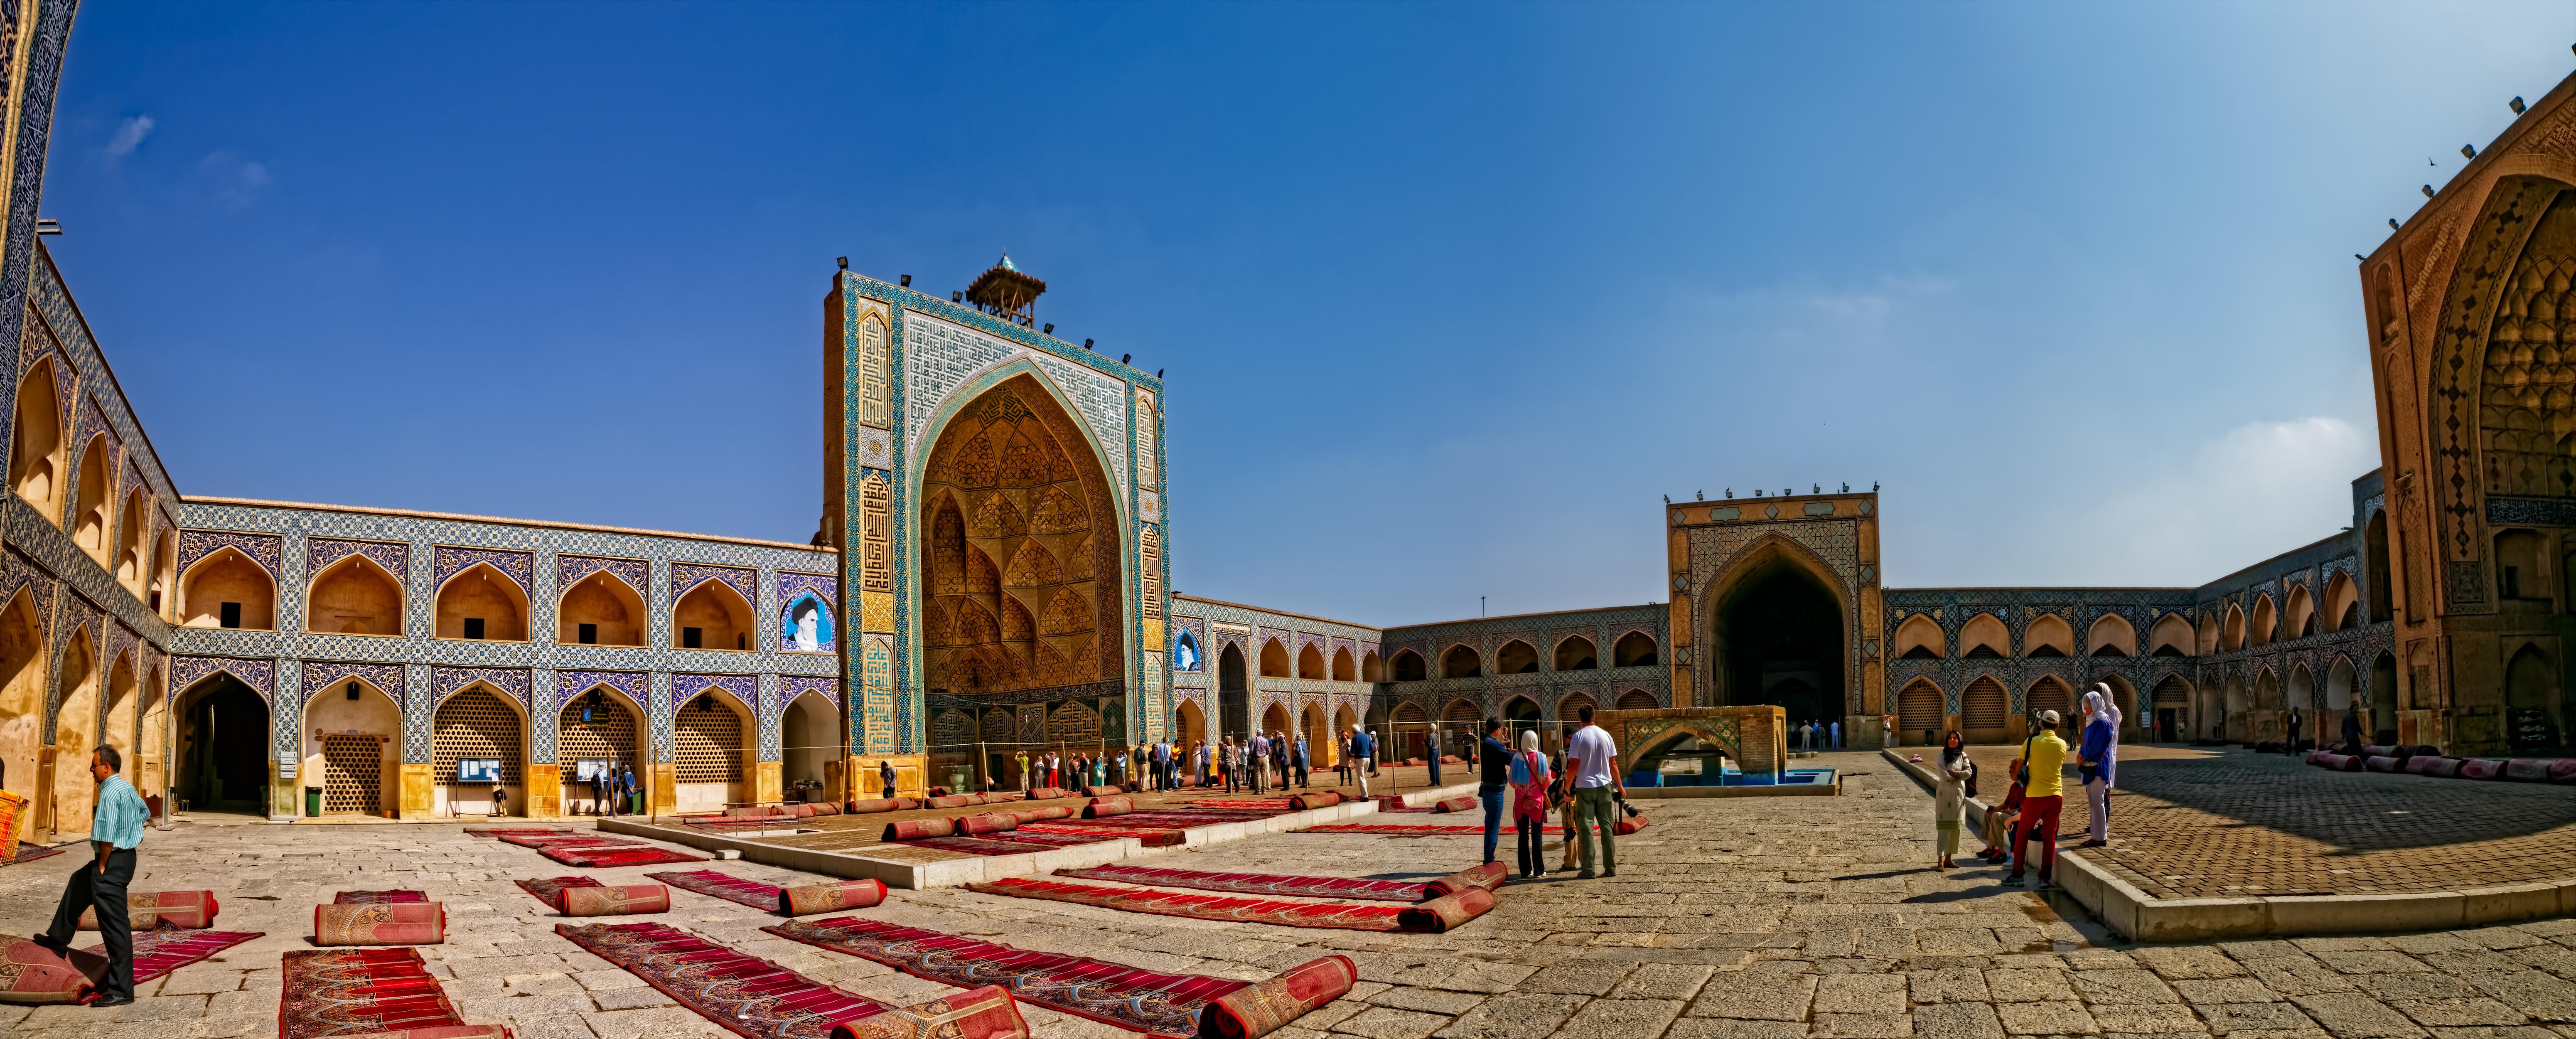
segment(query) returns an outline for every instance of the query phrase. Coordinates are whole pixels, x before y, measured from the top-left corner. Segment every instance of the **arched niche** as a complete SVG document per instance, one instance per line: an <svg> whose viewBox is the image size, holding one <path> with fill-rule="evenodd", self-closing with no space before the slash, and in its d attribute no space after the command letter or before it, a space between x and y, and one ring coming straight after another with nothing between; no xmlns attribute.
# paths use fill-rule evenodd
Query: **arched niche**
<svg viewBox="0 0 2576 1039"><path fill-rule="evenodd" d="M789 789L795 789L800 781L815 784L807 789L822 790L829 777L831 764L842 759L845 741L839 708L820 691L809 689L800 693L782 710L780 718L781 734L782 783Z"/></svg>
<svg viewBox="0 0 2576 1039"><path fill-rule="evenodd" d="M265 631L275 627L275 583L267 570L238 549L224 545L191 564L180 584L179 610L182 626L201 628L239 628Z"/></svg>
<svg viewBox="0 0 2576 1039"><path fill-rule="evenodd" d="M1946 654L1946 635L1938 623L1927 614L1917 613L1906 618L1900 623L1893 640L1894 656L1900 659L1943 659Z"/></svg>
<svg viewBox="0 0 2576 1039"><path fill-rule="evenodd" d="M1938 686L1929 679L1918 677L1909 682L1897 692L1896 729L1899 742L1934 746L1940 742L1946 721L1944 696Z"/></svg>
<svg viewBox="0 0 2576 1039"><path fill-rule="evenodd" d="M2086 655L2093 657L2133 657L2137 655L2137 643L2135 629L2126 618L2116 614L2104 614L2095 620L2088 631Z"/></svg>
<svg viewBox="0 0 2576 1039"><path fill-rule="evenodd" d="M2189 622L2179 612L2163 614L2151 626L2149 636L2149 657L2192 657L2197 637Z"/></svg>
<svg viewBox="0 0 2576 1039"><path fill-rule="evenodd" d="M2260 646L2272 643L2278 632L2278 610L2270 594L2264 593L2257 596L2248 619L2247 639L2249 645Z"/></svg>
<svg viewBox="0 0 2576 1039"><path fill-rule="evenodd" d="M1775 535L1766 535L1744 550L1706 592L1711 703L1732 706L1769 704L1782 707L1793 721L1842 716L1849 683L1846 669L1846 606L1840 581L1826 564L1802 546Z"/></svg>
<svg viewBox="0 0 2576 1039"><path fill-rule="evenodd" d="M642 753L646 728L640 706L613 685L599 683L566 699L558 710L556 725L556 756L562 788L562 802L569 813L585 806L594 815L603 814L606 807L582 774L584 762L621 776L625 770L636 770L640 782L647 771Z"/></svg>
<svg viewBox="0 0 2576 1039"><path fill-rule="evenodd" d="M31 589L21 587L0 610L0 786L34 804L38 801L38 764L42 747L48 742L43 727L46 705L44 643ZM36 812L22 809L18 822L18 837L31 835Z"/></svg>
<svg viewBox="0 0 2576 1039"><path fill-rule="evenodd" d="M90 826L94 801L92 778L87 770L88 759L95 744L101 677L92 647L96 640L86 626L75 629L61 657L56 685L59 690L53 737L55 747L54 788L49 804L40 802L39 810L50 808L51 828L59 838L85 833Z"/></svg>
<svg viewBox="0 0 2576 1039"><path fill-rule="evenodd" d="M301 720L302 761L296 788L322 787L324 813L393 817L399 810L399 765L403 731L402 713L398 697L364 679L347 675L308 695Z"/></svg>
<svg viewBox="0 0 2576 1039"><path fill-rule="evenodd" d="M1482 711L1475 701L1463 698L1456 698L1448 701L1442 706L1440 730L1443 756L1463 757L1482 734Z"/></svg>
<svg viewBox="0 0 2576 1039"><path fill-rule="evenodd" d="M1442 656L1442 678L1480 677L1483 673L1480 655L1473 647L1462 643L1451 646Z"/></svg>
<svg viewBox="0 0 2576 1039"><path fill-rule="evenodd" d="M2231 652L2245 648L2247 635L2245 614L2236 603L2230 602L2226 607L2220 634L2220 649L2224 652Z"/></svg>
<svg viewBox="0 0 2576 1039"><path fill-rule="evenodd" d="M1535 673L1539 671L1539 658L1536 650L1528 642L1512 638L1497 649L1497 674Z"/></svg>
<svg viewBox="0 0 2576 1039"><path fill-rule="evenodd" d="M475 682L441 699L434 709L431 724L433 811L442 816L528 815L527 764L530 724L518 700L484 682ZM480 777L494 772L481 768L460 771L466 762L497 763L497 782L483 782Z"/></svg>
<svg viewBox="0 0 2576 1039"><path fill-rule="evenodd" d="M489 564L477 563L452 575L438 590L435 605L435 637L449 639L478 639L504 641L529 641L526 620L529 610L528 598L515 580Z"/></svg>
<svg viewBox="0 0 2576 1039"><path fill-rule="evenodd" d="M2218 619L2212 615L2202 615L2195 639L2196 651L2194 655L2205 656L2219 651L2220 643L2220 633Z"/></svg>
<svg viewBox="0 0 2576 1039"><path fill-rule="evenodd" d="M119 534L114 572L119 584L138 599L145 599L148 574L147 543L148 511L142 491L138 488L127 495L118 526Z"/></svg>
<svg viewBox="0 0 2576 1039"><path fill-rule="evenodd" d="M1980 675L1963 690L1961 702L1962 712L1961 724L1963 740L1974 743L2005 743L2013 740L2008 690L1992 675Z"/></svg>
<svg viewBox="0 0 2576 1039"><path fill-rule="evenodd" d="M1598 652L1592 640L1580 635L1570 635L1560 641L1555 648L1553 655L1553 669L1557 671L1590 670L1598 668Z"/></svg>
<svg viewBox="0 0 2576 1039"><path fill-rule="evenodd" d="M2054 614L2043 614L2029 622L2024 634L2024 656L2037 658L2073 656L2073 637L2071 626L2062 618Z"/></svg>
<svg viewBox="0 0 2576 1039"><path fill-rule="evenodd" d="M1597 701L1590 694L1574 693L1565 696L1558 701L1556 717L1558 721L1559 737L1558 742L1561 747L1563 739L1578 730L1582 724L1582 711L1587 708L1598 710Z"/></svg>
<svg viewBox="0 0 2576 1039"><path fill-rule="evenodd" d="M1423 656L1408 649L1398 651L1393 658L1392 681L1398 682L1427 680L1427 669Z"/></svg>
<svg viewBox="0 0 2576 1039"><path fill-rule="evenodd" d="M1176 733L1176 745L1184 749L1193 748L1208 739L1208 728L1205 716L1195 699L1181 698L1174 710L1174 729Z"/></svg>
<svg viewBox="0 0 2576 1039"><path fill-rule="evenodd" d="M2362 624L2361 606L2356 586L2347 572L2338 571L2329 577L2323 597L2324 631L2331 632L2348 630Z"/></svg>
<svg viewBox="0 0 2576 1039"><path fill-rule="evenodd" d="M1264 711L1261 717L1260 733L1267 735L1287 732L1290 725L1289 714L1282 702L1272 701Z"/></svg>
<svg viewBox="0 0 2576 1039"><path fill-rule="evenodd" d="M1318 680L1326 678L1327 668L1324 656L1315 644L1310 643L1300 648L1298 655L1298 668L1297 677Z"/></svg>
<svg viewBox="0 0 2576 1039"><path fill-rule="evenodd" d="M1251 723L1247 663L1239 643L1227 642L1220 653L1218 664L1218 696L1216 725L1219 735L1240 738L1248 736Z"/></svg>
<svg viewBox="0 0 2576 1039"><path fill-rule="evenodd" d="M1361 661L1360 680L1367 683L1378 683L1386 680L1382 661L1379 654L1372 650L1364 654Z"/></svg>
<svg viewBox="0 0 2576 1039"><path fill-rule="evenodd" d="M1388 724L1393 736L1391 742L1395 748L1392 759L1397 762L1423 757L1431 728L1429 714L1420 703L1406 702L1397 705Z"/></svg>
<svg viewBox="0 0 2576 1039"><path fill-rule="evenodd" d="M2508 713L2536 711L2547 720L2551 728L2561 733L2565 732L2558 672L2551 655L2537 644L2525 644L2514 652L2507 665L2505 676L2505 699Z"/></svg>
<svg viewBox="0 0 2576 1039"><path fill-rule="evenodd" d="M156 540L152 565L153 580L148 590L148 607L166 620L177 620L176 533L165 525Z"/></svg>
<svg viewBox="0 0 2576 1039"><path fill-rule="evenodd" d="M143 701L140 721L135 738L135 750L129 770L139 791L146 796L167 795L169 773L168 755L169 705L163 672L157 666L142 676L141 696Z"/></svg>
<svg viewBox="0 0 2576 1039"><path fill-rule="evenodd" d="M2321 738L2332 742L2340 732L2341 719L2356 707L2356 669L2350 658L2337 656L2329 668L2321 714L2331 723L2326 727L2327 736ZM2366 724L2362 727L2366 734L2368 728Z"/></svg>
<svg viewBox="0 0 2576 1039"><path fill-rule="evenodd" d="M354 552L326 567L311 580L306 609L306 630L318 633L389 636L403 635L403 598L401 580L364 553Z"/></svg>
<svg viewBox="0 0 2576 1039"><path fill-rule="evenodd" d="M2303 663L2294 666L2290 673L2285 692L2285 709L2302 715L2303 727L2313 725L2319 718L2318 703L2314 675L2307 665ZM2291 738L2312 737L2314 732L2303 728L2303 731L2290 733Z"/></svg>
<svg viewBox="0 0 2576 1039"><path fill-rule="evenodd" d="M749 800L747 779L752 755L757 752L757 738L751 727L752 711L722 688L711 686L675 706L672 724L672 752L677 778L675 797L681 812L719 810L726 805Z"/></svg>
<svg viewBox="0 0 2576 1039"><path fill-rule="evenodd" d="M2168 674L2159 680L2151 691L2152 737L2157 743L2193 739L2194 727L2193 703L2197 698L2191 683L2178 674Z"/></svg>
<svg viewBox="0 0 2576 1039"><path fill-rule="evenodd" d="M1653 693L1640 689L1632 689L1620 695L1616 704L1616 709L1624 711L1649 710L1659 709L1661 704Z"/></svg>
<svg viewBox="0 0 2576 1039"><path fill-rule="evenodd" d="M1107 467L1083 427L1039 376L1024 372L1009 377L948 410L925 441L929 446L919 485L927 685L933 688L988 692L1076 685L1114 678L1121 674L1124 553ZM1014 610L1030 619L1027 631L1013 630ZM1220 725L1249 724L1247 719L1220 720Z"/></svg>
<svg viewBox="0 0 2576 1039"><path fill-rule="evenodd" d="M1333 741L1336 746L1337 755L1340 742L1348 738L1355 726L1359 724L1359 720L1347 703L1335 708L1333 723Z"/></svg>
<svg viewBox="0 0 2576 1039"><path fill-rule="evenodd" d="M2317 623L2318 619L2313 598L2304 585L2293 585L2285 598L2282 637L2292 639L2318 634Z"/></svg>
<svg viewBox="0 0 2576 1039"><path fill-rule="evenodd" d="M724 651L751 651L750 639L755 629L754 616L750 603L726 582L710 576L679 597L672 610L672 647Z"/></svg>
<svg viewBox="0 0 2576 1039"><path fill-rule="evenodd" d="M1358 674L1351 652L1348 647L1336 647L1330 665L1330 679L1339 682L1349 682L1357 680Z"/></svg>
<svg viewBox="0 0 2576 1039"><path fill-rule="evenodd" d="M194 812L223 812L265 817L268 813L268 788L276 767L270 750L272 737L269 704L258 692L228 671L217 670L178 694L174 708L175 739L170 770L172 792Z"/></svg>
<svg viewBox="0 0 2576 1039"><path fill-rule="evenodd" d="M2036 680L2027 690L2025 696L2025 707L2030 714L2035 715L2044 710L2058 711L2061 723L2077 720L2073 707L2073 699L2070 689L2064 682L2054 675L2045 675Z"/></svg>
<svg viewBox="0 0 2576 1039"><path fill-rule="evenodd" d="M644 644L646 608L639 592L608 571L602 570L585 577L560 593L557 642L564 644L587 644L640 647Z"/></svg>
<svg viewBox="0 0 2576 1039"><path fill-rule="evenodd" d="M835 652L837 631L830 605L817 593L807 589L793 597L781 611L780 650L786 652Z"/></svg>
<svg viewBox="0 0 2576 1039"><path fill-rule="evenodd" d="M1301 709L1299 720L1299 732L1307 747L1307 769L1332 765L1336 755L1324 712L1320 704L1310 702ZM1292 758L1292 769L1296 765Z"/></svg>
<svg viewBox="0 0 2576 1039"><path fill-rule="evenodd" d="M123 763L120 771L130 783L140 787L140 759L138 741L140 678L130 651L120 651L110 663L104 693L105 702L99 744L116 748Z"/></svg>
<svg viewBox="0 0 2576 1039"><path fill-rule="evenodd" d="M2010 633L2004 624L1991 613L1978 613L1961 626L1959 638L1963 650L1960 655L1967 659L1999 659L2007 656L2011 645Z"/></svg>
<svg viewBox="0 0 2576 1039"><path fill-rule="evenodd" d="M114 474L112 468L114 460L106 433L100 433L91 437L83 449L77 474L78 490L72 515L72 532L74 543L104 567L109 563L110 501Z"/></svg>
<svg viewBox="0 0 2576 1039"><path fill-rule="evenodd" d="M1265 640L1260 651L1260 676L1267 678L1293 678L1289 655L1280 641L1275 639Z"/></svg>
<svg viewBox="0 0 2576 1039"><path fill-rule="evenodd" d="M11 454L10 485L37 513L59 527L63 521L63 476L66 466L63 423L53 358L50 354L36 363L21 381L16 400L13 449Z"/></svg>
<svg viewBox="0 0 2576 1039"><path fill-rule="evenodd" d="M1544 730L1543 713L1538 703L1527 695L1515 695L1505 702L1502 709L1502 717L1508 728L1508 742L1516 751L1519 747L1519 733Z"/></svg>
<svg viewBox="0 0 2576 1039"><path fill-rule="evenodd" d="M1655 666L1659 663L1658 647L1655 638L1642 631L1632 631L1623 635L1614 643L1613 652L1614 667L1628 667Z"/></svg>

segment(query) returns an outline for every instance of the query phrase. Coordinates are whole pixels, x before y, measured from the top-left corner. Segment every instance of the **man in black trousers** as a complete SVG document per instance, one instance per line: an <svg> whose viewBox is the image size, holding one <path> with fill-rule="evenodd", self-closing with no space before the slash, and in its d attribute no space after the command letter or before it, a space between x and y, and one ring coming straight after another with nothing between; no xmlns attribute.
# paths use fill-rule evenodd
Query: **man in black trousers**
<svg viewBox="0 0 2576 1039"><path fill-rule="evenodd" d="M112 1007L133 1003L134 964L127 895L148 810L136 789L118 773L121 768L121 753L111 745L100 745L91 757L90 770L97 787L91 837L96 860L84 864L70 877L47 932L34 936L34 942L59 955L66 953L84 912L94 912L109 960L105 976L96 984L100 995L89 1006Z"/></svg>

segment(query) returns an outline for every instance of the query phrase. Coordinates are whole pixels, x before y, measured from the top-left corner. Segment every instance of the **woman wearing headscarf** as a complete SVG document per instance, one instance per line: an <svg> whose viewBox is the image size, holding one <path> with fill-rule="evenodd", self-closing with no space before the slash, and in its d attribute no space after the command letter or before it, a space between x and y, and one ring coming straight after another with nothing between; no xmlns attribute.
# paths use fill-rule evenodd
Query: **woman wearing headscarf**
<svg viewBox="0 0 2576 1039"><path fill-rule="evenodd" d="M1531 879L1545 876L1544 863L1543 831L1548 815L1547 792L1553 777L1547 758L1540 753L1538 734L1534 729L1522 732L1518 752L1510 763L1511 806L1516 833L1521 877Z"/></svg>
<svg viewBox="0 0 2576 1039"><path fill-rule="evenodd" d="M1937 870L1947 870L1955 867L1954 857L1958 852L1964 820L1967 781L1975 772L1974 763L1965 752L1961 734L1953 729L1944 739L1935 804Z"/></svg>
<svg viewBox="0 0 2576 1039"><path fill-rule="evenodd" d="M2079 774L2088 798L2090 826L2088 839L2080 843L2078 847L2100 847L2106 845L2109 828L2109 793L2113 785L2121 714L2113 703L2114 696L2106 683L2098 683L2084 695L2083 710L2086 719L2078 752Z"/></svg>

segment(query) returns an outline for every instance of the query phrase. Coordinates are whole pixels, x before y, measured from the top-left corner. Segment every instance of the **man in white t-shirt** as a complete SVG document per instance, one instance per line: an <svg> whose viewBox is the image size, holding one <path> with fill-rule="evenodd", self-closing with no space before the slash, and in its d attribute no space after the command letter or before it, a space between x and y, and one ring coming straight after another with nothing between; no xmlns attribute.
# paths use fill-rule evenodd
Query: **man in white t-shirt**
<svg viewBox="0 0 2576 1039"><path fill-rule="evenodd" d="M1599 876L1616 876L1614 830L1619 814L1618 803L1624 799L1624 784L1617 771L1617 746L1609 733L1592 723L1594 708L1586 704L1577 710L1581 728L1569 738L1567 746L1567 771L1571 775L1575 798L1575 838L1579 838L1581 853L1577 880L1594 878L1593 828L1599 831L1602 867Z"/></svg>

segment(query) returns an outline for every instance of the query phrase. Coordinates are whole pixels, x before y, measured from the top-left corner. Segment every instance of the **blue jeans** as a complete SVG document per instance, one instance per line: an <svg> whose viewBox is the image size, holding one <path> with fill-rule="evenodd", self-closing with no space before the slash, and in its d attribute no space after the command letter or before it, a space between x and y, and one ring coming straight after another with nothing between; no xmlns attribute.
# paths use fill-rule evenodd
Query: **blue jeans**
<svg viewBox="0 0 2576 1039"><path fill-rule="evenodd" d="M1509 788L1503 784L1479 784L1479 795L1482 802L1484 821L1483 863L1495 862L1500 828L1507 801L1506 792Z"/></svg>

